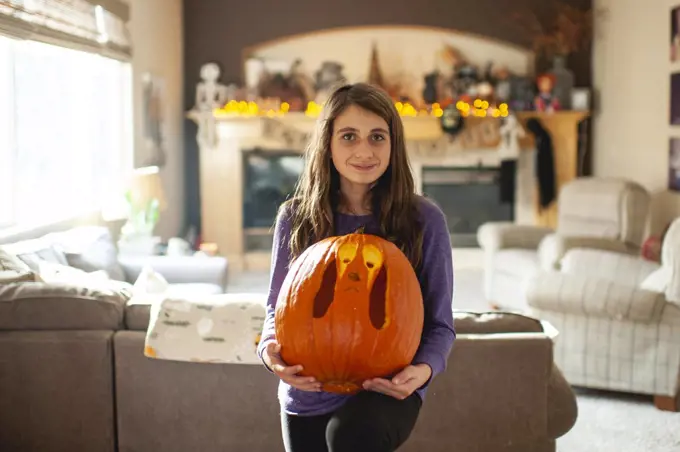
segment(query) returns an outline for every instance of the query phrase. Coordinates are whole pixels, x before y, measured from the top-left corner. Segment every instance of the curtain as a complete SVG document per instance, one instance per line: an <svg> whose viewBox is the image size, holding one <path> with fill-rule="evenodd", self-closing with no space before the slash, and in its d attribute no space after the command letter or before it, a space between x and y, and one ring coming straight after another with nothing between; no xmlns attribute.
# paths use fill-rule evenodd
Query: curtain
<svg viewBox="0 0 680 452"><path fill-rule="evenodd" d="M127 23L129 19L129 7L120 0L0 0L0 33L21 39L33 40L89 52L126 61L130 60L132 49Z"/></svg>

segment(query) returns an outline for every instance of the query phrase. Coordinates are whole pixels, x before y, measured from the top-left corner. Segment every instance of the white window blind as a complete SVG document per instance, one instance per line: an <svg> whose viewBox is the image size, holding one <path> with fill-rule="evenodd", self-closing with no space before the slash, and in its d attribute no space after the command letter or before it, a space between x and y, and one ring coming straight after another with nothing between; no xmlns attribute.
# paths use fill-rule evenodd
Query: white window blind
<svg viewBox="0 0 680 452"><path fill-rule="evenodd" d="M129 13L127 6L118 0L0 0L0 33L24 39L40 41L101 54L118 59L129 59L131 52L130 36L126 25Z"/></svg>

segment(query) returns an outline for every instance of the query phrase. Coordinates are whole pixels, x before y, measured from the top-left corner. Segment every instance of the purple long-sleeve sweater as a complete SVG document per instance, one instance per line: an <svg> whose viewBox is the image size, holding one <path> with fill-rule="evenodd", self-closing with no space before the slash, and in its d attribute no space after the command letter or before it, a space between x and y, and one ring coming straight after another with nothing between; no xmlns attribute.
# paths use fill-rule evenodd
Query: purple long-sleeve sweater
<svg viewBox="0 0 680 452"><path fill-rule="evenodd" d="M423 264L418 276L422 291L424 306L424 326L420 344L412 364L425 363L432 368L432 376L426 384L416 391L423 400L429 384L435 376L446 369L447 360L456 336L453 323L452 307L453 289L453 268L451 244L445 216L438 206L424 198L419 198L420 222L423 228ZM274 319L276 302L291 261L289 242L291 227L290 217L287 212L282 212L277 219L274 235L270 281L266 315L258 351L260 358L267 344L275 339ZM324 392L312 392L298 390L281 381L279 385L278 396L282 409L287 413L297 415L318 415L334 411L346 401L349 395L340 395ZM376 219L370 215L357 216L337 213L335 217L336 235L348 234L363 226L365 233L379 234L379 227Z"/></svg>

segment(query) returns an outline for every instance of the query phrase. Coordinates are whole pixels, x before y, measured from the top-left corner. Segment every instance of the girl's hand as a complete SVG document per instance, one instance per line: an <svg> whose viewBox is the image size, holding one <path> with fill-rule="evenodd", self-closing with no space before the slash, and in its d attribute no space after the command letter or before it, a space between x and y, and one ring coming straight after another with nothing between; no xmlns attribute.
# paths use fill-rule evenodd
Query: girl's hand
<svg viewBox="0 0 680 452"><path fill-rule="evenodd" d="M303 391L318 392L321 390L321 384L313 377L308 377L296 375L304 369L301 365L288 366L281 358L279 353L282 346L276 342L272 342L266 345L263 355L263 359L266 365L283 381L291 386Z"/></svg>
<svg viewBox="0 0 680 452"><path fill-rule="evenodd" d="M428 381L432 375L432 371L429 365L425 364L417 364L408 366L390 380L382 378L376 378L365 381L363 385L364 389L379 392L384 394L401 400L405 399Z"/></svg>

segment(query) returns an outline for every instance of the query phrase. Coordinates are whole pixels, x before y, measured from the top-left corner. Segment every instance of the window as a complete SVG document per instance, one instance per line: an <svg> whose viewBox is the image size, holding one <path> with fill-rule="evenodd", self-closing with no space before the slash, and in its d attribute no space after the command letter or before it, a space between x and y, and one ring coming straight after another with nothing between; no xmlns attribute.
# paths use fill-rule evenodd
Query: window
<svg viewBox="0 0 680 452"><path fill-rule="evenodd" d="M121 193L125 175L132 166L132 97L130 64L95 54L28 40L16 40L0 36L0 107L0 226L45 224L103 209L107 200Z"/></svg>

